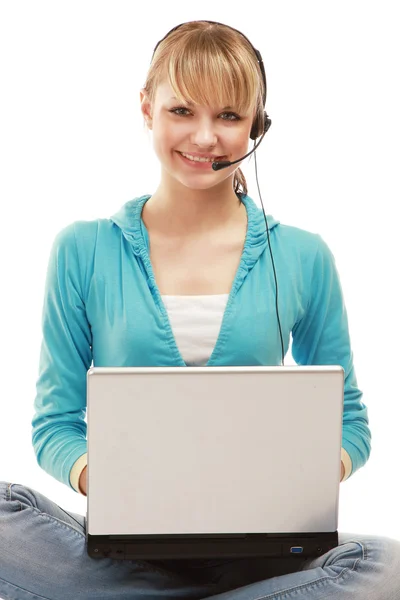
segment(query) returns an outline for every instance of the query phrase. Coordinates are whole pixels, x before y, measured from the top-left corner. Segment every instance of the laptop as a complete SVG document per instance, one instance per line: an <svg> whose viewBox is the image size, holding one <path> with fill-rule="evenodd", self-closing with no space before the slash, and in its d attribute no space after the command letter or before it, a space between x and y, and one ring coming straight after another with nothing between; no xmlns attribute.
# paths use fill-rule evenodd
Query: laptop
<svg viewBox="0 0 400 600"><path fill-rule="evenodd" d="M344 371L342 366L271 366L213 367L91 367L87 373L88 470L86 550L92 558L149 559L153 560L268 556L285 557L296 554L306 558L318 556L338 545L338 515L344 386Z"/></svg>

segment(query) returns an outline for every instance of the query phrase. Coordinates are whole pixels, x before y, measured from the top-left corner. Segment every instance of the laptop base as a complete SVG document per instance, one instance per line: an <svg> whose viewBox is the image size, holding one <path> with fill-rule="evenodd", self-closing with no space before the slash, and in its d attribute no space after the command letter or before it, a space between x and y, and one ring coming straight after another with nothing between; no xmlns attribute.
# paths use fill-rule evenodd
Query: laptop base
<svg viewBox="0 0 400 600"><path fill-rule="evenodd" d="M187 535L107 535L103 536L87 534L86 538L88 555L93 558L109 558L125 560L143 560L191 559L261 557L279 557L300 556L306 558L316 557L324 554L333 548L338 546L338 531L326 533L298 534L255 534Z"/></svg>

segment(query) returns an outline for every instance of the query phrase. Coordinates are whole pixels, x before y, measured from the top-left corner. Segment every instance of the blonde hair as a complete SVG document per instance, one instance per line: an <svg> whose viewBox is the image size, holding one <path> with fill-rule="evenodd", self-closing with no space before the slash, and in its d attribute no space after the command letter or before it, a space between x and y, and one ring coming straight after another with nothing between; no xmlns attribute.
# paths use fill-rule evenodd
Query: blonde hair
<svg viewBox="0 0 400 600"><path fill-rule="evenodd" d="M146 92L151 104L153 104L158 85L166 79L169 83L179 101L200 104L210 107L217 105L225 106L229 105L237 108L238 112L251 112L254 116L253 125L257 117L262 124L264 109L263 98L264 86L261 71L254 50L245 37L238 32L222 24L209 23L205 21L194 21L184 24L167 36L159 45L153 57L143 88ZM247 194L247 184L243 173L239 167L235 172L233 186L236 194Z"/></svg>

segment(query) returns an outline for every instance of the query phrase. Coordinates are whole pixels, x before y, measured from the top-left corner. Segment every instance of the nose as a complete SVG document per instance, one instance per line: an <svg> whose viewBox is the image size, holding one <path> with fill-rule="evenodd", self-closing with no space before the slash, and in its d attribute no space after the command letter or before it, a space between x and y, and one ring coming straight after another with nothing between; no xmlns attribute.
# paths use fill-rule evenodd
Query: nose
<svg viewBox="0 0 400 600"><path fill-rule="evenodd" d="M191 138L191 142L195 145L206 148L211 147L216 145L217 141L217 137L215 131L215 126L210 118L205 117L198 120L195 125L195 129L192 134Z"/></svg>

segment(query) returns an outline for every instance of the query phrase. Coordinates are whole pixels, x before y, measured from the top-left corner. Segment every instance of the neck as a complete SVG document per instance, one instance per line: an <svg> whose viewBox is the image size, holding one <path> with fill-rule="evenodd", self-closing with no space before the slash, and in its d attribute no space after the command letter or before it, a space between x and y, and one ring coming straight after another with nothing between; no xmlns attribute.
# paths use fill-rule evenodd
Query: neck
<svg viewBox="0 0 400 600"><path fill-rule="evenodd" d="M236 222L246 215L246 209L233 190L231 180L229 190L226 185L224 189L219 185L211 189L199 190L188 188L182 185L165 188L161 183L156 191L144 205L142 217L147 227L146 219L159 229L167 230L170 235L189 235L205 233Z"/></svg>

